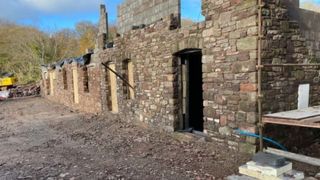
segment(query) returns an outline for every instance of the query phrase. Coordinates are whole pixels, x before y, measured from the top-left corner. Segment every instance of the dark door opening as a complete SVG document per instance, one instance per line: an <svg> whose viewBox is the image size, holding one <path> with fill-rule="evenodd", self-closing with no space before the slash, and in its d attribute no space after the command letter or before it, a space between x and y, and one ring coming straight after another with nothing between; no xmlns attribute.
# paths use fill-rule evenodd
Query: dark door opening
<svg viewBox="0 0 320 180"><path fill-rule="evenodd" d="M187 51L180 54L181 64L181 73L182 105L183 128L186 129L192 128L194 130L203 131L203 91L202 87L203 83L202 76L202 64L201 60L202 58L202 54L200 50Z"/></svg>

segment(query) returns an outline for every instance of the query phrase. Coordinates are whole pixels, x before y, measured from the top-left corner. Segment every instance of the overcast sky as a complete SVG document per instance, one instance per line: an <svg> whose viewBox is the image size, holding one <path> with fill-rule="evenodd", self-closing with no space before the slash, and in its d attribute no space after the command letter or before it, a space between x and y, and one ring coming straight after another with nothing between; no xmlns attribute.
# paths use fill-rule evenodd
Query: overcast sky
<svg viewBox="0 0 320 180"><path fill-rule="evenodd" d="M87 21L97 22L99 13L99 4L103 3L106 4L109 14L109 19L110 23L116 23L116 6L124 0L0 0L0 18L23 24L27 24L32 25L39 27L44 30L56 30L64 28L72 28L77 22L86 20ZM203 17L199 14L201 14L201 0L181 0L182 8L182 17L187 18L197 21L203 20ZM308 1L315 2L320 4L320 0L301 0L304 1Z"/></svg>

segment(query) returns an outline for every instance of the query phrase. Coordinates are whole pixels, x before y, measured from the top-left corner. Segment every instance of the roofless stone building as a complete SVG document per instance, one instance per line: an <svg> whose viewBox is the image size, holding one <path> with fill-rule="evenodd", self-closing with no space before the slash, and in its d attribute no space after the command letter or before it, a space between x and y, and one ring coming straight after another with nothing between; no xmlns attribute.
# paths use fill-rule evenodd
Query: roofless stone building
<svg viewBox="0 0 320 180"><path fill-rule="evenodd" d="M258 90L261 86L263 97L261 113L276 112L298 108L298 89L301 84L308 84L310 90L307 98L312 106L320 103L319 71L319 67L265 67L262 72L261 84L258 83L258 59L263 64L314 63L320 62L320 15L314 12L300 9L298 0L264 0L260 11L258 0L202 0L202 13L206 20L186 28L180 28L180 0L128 0L118 7L118 37L112 42L108 42L108 16L104 5L100 7L101 14L96 48L93 53L89 53L81 58L62 61L43 69L42 93L45 98L85 112L93 113L114 112L129 120L139 120L151 125L170 131L182 130L190 128L205 133L219 143L228 143L229 147L245 151L253 151L256 147L256 139L240 137L232 130L240 129L254 133L258 130L259 111L258 106Z"/></svg>

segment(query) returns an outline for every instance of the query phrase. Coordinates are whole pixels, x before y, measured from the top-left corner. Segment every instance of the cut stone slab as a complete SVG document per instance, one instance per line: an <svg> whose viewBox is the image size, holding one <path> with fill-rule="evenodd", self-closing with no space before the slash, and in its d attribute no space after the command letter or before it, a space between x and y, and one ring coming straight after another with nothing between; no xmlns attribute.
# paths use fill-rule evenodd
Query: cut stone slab
<svg viewBox="0 0 320 180"><path fill-rule="evenodd" d="M276 113L264 115L267 117L283 118L288 119L292 119L296 120L305 119L311 117L320 116L320 106L313 106L315 107L310 107L302 109L288 111Z"/></svg>
<svg viewBox="0 0 320 180"><path fill-rule="evenodd" d="M290 162L286 162L286 165L285 165L281 167L276 167L261 165L260 164L253 161L251 161L247 163L247 165L248 169L261 172L263 174L272 176L276 176L276 177L281 175L292 170L292 163Z"/></svg>
<svg viewBox="0 0 320 180"><path fill-rule="evenodd" d="M239 167L239 172L240 174L255 178L261 180L303 180L304 178L304 173L299 171L292 170L277 177L263 174L261 172L249 169L248 169L247 165L244 165Z"/></svg>
<svg viewBox="0 0 320 180"><path fill-rule="evenodd" d="M281 167L285 165L286 165L286 159L283 157L276 155L268 153L262 152L260 152L253 156L253 161L259 164L267 166L277 167Z"/></svg>

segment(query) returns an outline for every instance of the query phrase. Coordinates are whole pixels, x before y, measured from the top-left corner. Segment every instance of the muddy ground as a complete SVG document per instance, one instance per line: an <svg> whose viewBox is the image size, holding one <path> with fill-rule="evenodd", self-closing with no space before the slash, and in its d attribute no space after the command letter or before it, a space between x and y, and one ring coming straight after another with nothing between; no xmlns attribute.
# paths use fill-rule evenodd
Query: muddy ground
<svg viewBox="0 0 320 180"><path fill-rule="evenodd" d="M12 100L0 102L0 180L7 179L120 179L220 179L237 172L238 166L244 163L250 158L246 155L240 154L227 148L226 146L218 145L213 142L207 142L202 138L188 134L170 133L160 132L159 130L150 128L139 122L127 122L112 114L99 117L73 111L61 105L55 104L41 98L26 98L28 99Z"/></svg>

